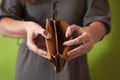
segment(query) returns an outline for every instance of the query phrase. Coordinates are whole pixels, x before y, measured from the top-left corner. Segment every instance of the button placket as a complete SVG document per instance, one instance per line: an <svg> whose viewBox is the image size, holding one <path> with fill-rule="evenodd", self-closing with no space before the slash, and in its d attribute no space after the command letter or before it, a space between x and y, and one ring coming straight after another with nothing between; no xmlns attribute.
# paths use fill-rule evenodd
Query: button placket
<svg viewBox="0 0 120 80"><path fill-rule="evenodd" d="M56 5L58 2L58 0L51 0L52 4L51 2L51 19L54 20L55 20L55 19L57 15Z"/></svg>

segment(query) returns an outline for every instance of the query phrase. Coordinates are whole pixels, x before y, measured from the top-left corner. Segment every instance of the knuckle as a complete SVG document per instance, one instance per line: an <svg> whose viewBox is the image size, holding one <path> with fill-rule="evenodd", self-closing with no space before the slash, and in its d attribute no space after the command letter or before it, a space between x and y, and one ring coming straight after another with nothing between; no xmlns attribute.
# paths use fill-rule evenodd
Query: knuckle
<svg viewBox="0 0 120 80"><path fill-rule="evenodd" d="M86 32L81 33L84 35L82 36L88 36L88 33Z"/></svg>
<svg viewBox="0 0 120 80"><path fill-rule="evenodd" d="M76 24L72 24L73 27L78 26Z"/></svg>
<svg viewBox="0 0 120 80"><path fill-rule="evenodd" d="M81 40L83 39L79 38L78 38L76 42L81 43Z"/></svg>

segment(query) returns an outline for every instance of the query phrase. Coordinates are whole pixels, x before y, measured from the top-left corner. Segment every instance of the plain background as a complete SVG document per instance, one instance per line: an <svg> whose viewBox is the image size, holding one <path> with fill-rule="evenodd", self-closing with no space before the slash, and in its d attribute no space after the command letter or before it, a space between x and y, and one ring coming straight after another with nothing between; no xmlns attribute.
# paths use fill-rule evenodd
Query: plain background
<svg viewBox="0 0 120 80"><path fill-rule="evenodd" d="M92 80L120 80L120 42L120 24L119 26L120 20L120 4L120 0L109 0L112 12L112 30L110 34L105 37L102 41L97 43L92 50L88 55L88 61L90 73ZM17 50L19 46L17 44L17 40L13 39L6 38L4 37L0 37L0 80L14 80L15 70L15 66L17 54Z"/></svg>

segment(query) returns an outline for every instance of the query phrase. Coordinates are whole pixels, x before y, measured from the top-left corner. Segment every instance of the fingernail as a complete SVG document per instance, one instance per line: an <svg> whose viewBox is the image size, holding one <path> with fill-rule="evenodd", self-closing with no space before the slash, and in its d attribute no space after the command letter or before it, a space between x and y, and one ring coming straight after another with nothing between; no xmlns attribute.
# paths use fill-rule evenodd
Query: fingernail
<svg viewBox="0 0 120 80"><path fill-rule="evenodd" d="M47 38L51 39L49 38L52 38L52 36L53 35L49 34L48 33Z"/></svg>
<svg viewBox="0 0 120 80"><path fill-rule="evenodd" d="M70 35L70 33L68 31L66 34L66 37L69 37Z"/></svg>
<svg viewBox="0 0 120 80"><path fill-rule="evenodd" d="M68 43L64 42L63 45L66 46L67 44Z"/></svg>
<svg viewBox="0 0 120 80"><path fill-rule="evenodd" d="M67 54L68 57L71 57L71 53L69 51Z"/></svg>
<svg viewBox="0 0 120 80"><path fill-rule="evenodd" d="M65 43L62 44L65 46Z"/></svg>

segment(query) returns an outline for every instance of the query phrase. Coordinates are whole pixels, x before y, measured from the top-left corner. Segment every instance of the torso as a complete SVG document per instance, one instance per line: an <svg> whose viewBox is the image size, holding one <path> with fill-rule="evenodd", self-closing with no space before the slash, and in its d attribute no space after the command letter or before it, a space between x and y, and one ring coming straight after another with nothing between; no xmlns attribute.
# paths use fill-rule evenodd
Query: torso
<svg viewBox="0 0 120 80"><path fill-rule="evenodd" d="M84 15L86 11L86 0L41 0L36 4L26 4L25 7L24 15L25 20L31 20L35 21L40 24L44 26L45 24L45 22L46 18L59 20L62 19L66 21L70 24L74 24L81 25L82 27L82 22Z"/></svg>

